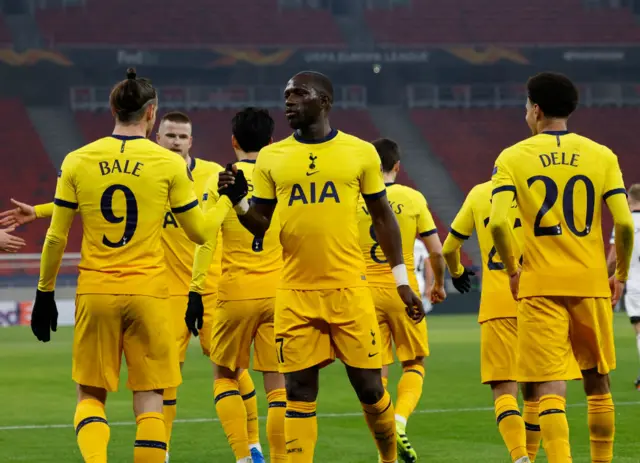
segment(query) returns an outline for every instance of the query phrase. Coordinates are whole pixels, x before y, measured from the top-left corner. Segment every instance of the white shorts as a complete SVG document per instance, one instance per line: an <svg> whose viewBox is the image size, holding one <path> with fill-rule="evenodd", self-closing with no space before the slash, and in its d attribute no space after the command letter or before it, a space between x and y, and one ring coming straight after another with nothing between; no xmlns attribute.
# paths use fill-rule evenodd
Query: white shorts
<svg viewBox="0 0 640 463"><path fill-rule="evenodd" d="M626 311L630 319L631 323L640 323L640 294L636 293L631 294L627 293L624 300L625 304Z"/></svg>

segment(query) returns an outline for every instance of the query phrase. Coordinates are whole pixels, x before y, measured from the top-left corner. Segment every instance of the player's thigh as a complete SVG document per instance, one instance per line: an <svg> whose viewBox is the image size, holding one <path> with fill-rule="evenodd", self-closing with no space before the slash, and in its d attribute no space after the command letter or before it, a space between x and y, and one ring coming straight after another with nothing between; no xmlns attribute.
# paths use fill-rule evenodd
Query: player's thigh
<svg viewBox="0 0 640 463"><path fill-rule="evenodd" d="M181 363L185 361L186 353L190 340L191 334L186 325L185 321L185 317L188 300L188 295L182 296L170 296L168 300L170 308L170 325L178 350L179 360Z"/></svg>
<svg viewBox="0 0 640 463"><path fill-rule="evenodd" d="M268 372L278 372L278 365L277 352L275 342L274 320L275 304L275 298L264 299L256 300L256 308L259 312L260 316L259 322L254 337L254 345L253 368L255 371Z"/></svg>
<svg viewBox="0 0 640 463"><path fill-rule="evenodd" d="M394 363L394 358L391 326L389 319L389 314L390 310L388 306L389 305L388 288L370 287L371 294L374 304L380 332L380 348L382 352L382 361L383 365L388 365Z"/></svg>
<svg viewBox="0 0 640 463"><path fill-rule="evenodd" d="M213 330L214 316L218 301L218 297L217 293L213 293L209 294L205 294L203 297L204 314L203 315L203 326L199 333L199 339L201 348L204 355L210 357L211 353L211 346Z"/></svg>
<svg viewBox="0 0 640 463"><path fill-rule="evenodd" d="M406 306L399 296L395 288L375 288L380 291L372 292L377 312L381 306L385 312L392 338L396 348L396 355L401 363L421 357L427 357L429 354L426 318L417 323L410 319L406 312ZM384 340L384 335L381 334Z"/></svg>
<svg viewBox="0 0 640 463"><path fill-rule="evenodd" d="M571 319L570 337L574 353L581 370L586 370L597 368L600 374L607 374L616 367L616 361L613 328L613 310L610 298L579 298L573 297L569 299L569 311Z"/></svg>
<svg viewBox="0 0 640 463"><path fill-rule="evenodd" d="M494 382L511 381L516 381L516 363L518 339L518 333L517 320L514 316L513 318L500 318L488 320L481 324L481 380L483 384Z"/></svg>
<svg viewBox="0 0 640 463"><path fill-rule="evenodd" d="M382 367L382 351L381 338L373 301L369 287L356 287L335 290L334 303L329 307L331 311L330 318L331 340L336 352L336 356L350 367L365 369L378 369Z"/></svg>
<svg viewBox="0 0 640 463"><path fill-rule="evenodd" d="M542 382L568 380L572 379L572 368L573 352L569 337L570 318L565 297L532 297L519 300L517 316L518 324L517 378L518 382Z"/></svg>
<svg viewBox="0 0 640 463"><path fill-rule="evenodd" d="M280 373L289 373L304 370L314 366L324 366L332 362L336 357L332 346L328 321L326 317L326 308L337 299L333 290L297 290L279 289L276 294L274 322L275 336L275 344Z"/></svg>
<svg viewBox="0 0 640 463"><path fill-rule="evenodd" d="M122 335L123 331L121 313L120 296L116 295L94 294L82 294L76 296L76 306L72 366L72 377L75 382L82 385L103 388L109 391L116 391L118 387L122 353Z"/></svg>
<svg viewBox="0 0 640 463"><path fill-rule="evenodd" d="M178 353L171 326L171 308L169 304L169 299L137 295L123 296L123 317L124 333L123 346L128 368L128 387L134 391L145 391L177 387L181 382Z"/></svg>
<svg viewBox="0 0 640 463"><path fill-rule="evenodd" d="M238 368L249 368L251 343L259 322L259 313L256 309L256 300L225 301L220 299L213 315L210 359L215 364L234 371Z"/></svg>

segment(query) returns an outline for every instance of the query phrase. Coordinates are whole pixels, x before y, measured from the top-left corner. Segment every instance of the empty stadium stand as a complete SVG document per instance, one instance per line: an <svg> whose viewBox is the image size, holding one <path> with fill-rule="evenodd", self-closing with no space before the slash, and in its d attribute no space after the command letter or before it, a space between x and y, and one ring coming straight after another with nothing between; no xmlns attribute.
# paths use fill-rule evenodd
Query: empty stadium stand
<svg viewBox="0 0 640 463"><path fill-rule="evenodd" d="M12 39L9 28L4 19L3 15L0 15L0 46L8 46L12 44Z"/></svg>
<svg viewBox="0 0 640 463"><path fill-rule="evenodd" d="M337 25L329 12L324 10L288 9L280 11L276 0L240 0L217 2L213 8L209 0L192 0L178 4L156 0L111 0L107 2L100 0L87 0L84 6L42 10L37 12L37 22L46 41L57 46L67 44L114 44L170 46L191 45L231 45L235 46L294 45L322 46L327 45L339 45L344 43Z"/></svg>
<svg viewBox="0 0 640 463"><path fill-rule="evenodd" d="M392 44L478 44L499 43L522 44L551 43L625 43L640 41L640 26L630 8L606 9L586 9L582 0L498 0L485 1L473 0L414 0L409 6L396 8L391 11L383 9L375 9L366 11L366 19L377 42Z"/></svg>
<svg viewBox="0 0 640 463"><path fill-rule="evenodd" d="M52 201L54 196L56 181L56 171L43 147L38 136L29 119L26 109L20 100L11 99L9 100L0 100L0 119L4 121L11 121L11 125L3 124L0 128L0 144L7 155L3 157L5 173L0 186L0 209L5 210L12 207L8 199L13 198L32 204L38 204ZM25 239L27 245L23 252L32 253L37 253L41 251L49 220L38 220L20 228L16 233ZM74 225L67 250L71 252L78 252L80 248L81 231L79 221ZM26 271L31 274L38 274L38 268Z"/></svg>

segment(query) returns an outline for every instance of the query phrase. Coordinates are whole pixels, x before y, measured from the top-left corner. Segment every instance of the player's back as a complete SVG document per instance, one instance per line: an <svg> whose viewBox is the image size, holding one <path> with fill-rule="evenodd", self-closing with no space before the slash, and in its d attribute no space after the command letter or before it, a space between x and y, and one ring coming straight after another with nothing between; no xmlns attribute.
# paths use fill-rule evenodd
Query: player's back
<svg viewBox="0 0 640 463"><path fill-rule="evenodd" d="M186 295L191 281L193 261L196 244L190 240L172 212L169 202L166 204L163 226L162 239L165 256L169 290L171 295ZM189 168L194 180L194 190L197 198L202 200L208 180L213 177L217 182L217 174L225 169L215 162L192 158ZM212 262L207 273L208 277L205 284L206 293L212 292L216 287L221 272L220 267L222 247L220 238Z"/></svg>
<svg viewBox="0 0 640 463"><path fill-rule="evenodd" d="M520 296L565 296L610 297L601 226L602 202L610 195L625 192L616 156L607 148L579 135L563 131L542 133L521 142L505 150L498 159L494 171L494 191L514 188L524 227L524 253L523 272L520 284Z"/></svg>
<svg viewBox="0 0 640 463"><path fill-rule="evenodd" d="M219 300L237 300L271 298L275 296L275 292L280 280L282 265L282 247L279 240L279 233L278 206L273 215L268 231L264 237L254 237L240 222L235 211L230 211L222 224L222 275L219 285ZM251 198L253 190L252 177L256 161L244 160L236 163L236 167L243 172L248 181L249 191L247 198ZM208 189L208 194L217 194L217 179L211 179Z"/></svg>
<svg viewBox="0 0 640 463"><path fill-rule="evenodd" d="M482 279L481 302L478 321L483 322L489 319L516 316L516 304L509 290L509 278L494 245L490 230L488 226L491 210L492 181L488 181L472 188L465 202L469 204L473 220L473 227L475 228L482 258ZM510 229L512 233L511 237L514 249L519 251L522 247L522 223L518 213L517 204L514 200L509 219ZM469 230L459 231L463 228L454 222L452 226L452 232L457 236L465 236Z"/></svg>
<svg viewBox="0 0 640 463"><path fill-rule="evenodd" d="M78 294L92 293L150 295L162 297L168 295L164 266L164 255L160 239L166 206L176 173L188 168L179 156L142 137L123 137L111 136L96 141L69 154L62 166L73 170L72 180L83 224L83 237L79 269ZM194 204L187 204L173 211L188 210Z"/></svg>
<svg viewBox="0 0 640 463"><path fill-rule="evenodd" d="M409 276L410 286L418 292L418 283L415 276L414 247L415 238L419 233L428 234L437 232L431 216L428 212L426 201L423 195L417 191L407 186L396 184L387 184L387 197L398 222L401 234L403 255ZM361 196L358 205L358 221L361 251L365 259L368 282L372 286L379 286L395 288L396 284L388 262L377 240L371 217L364 200Z"/></svg>

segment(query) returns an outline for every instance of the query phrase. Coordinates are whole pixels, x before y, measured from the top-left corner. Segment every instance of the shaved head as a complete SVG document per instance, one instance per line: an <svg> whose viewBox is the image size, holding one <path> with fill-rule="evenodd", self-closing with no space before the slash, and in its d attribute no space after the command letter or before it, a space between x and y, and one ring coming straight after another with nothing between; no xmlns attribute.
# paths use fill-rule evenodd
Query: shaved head
<svg viewBox="0 0 640 463"><path fill-rule="evenodd" d="M294 76L293 79L299 78L303 79L312 87L317 91L327 97L332 104L333 101L333 96L334 94L333 85L330 79L325 75L319 72L313 71L302 71Z"/></svg>

